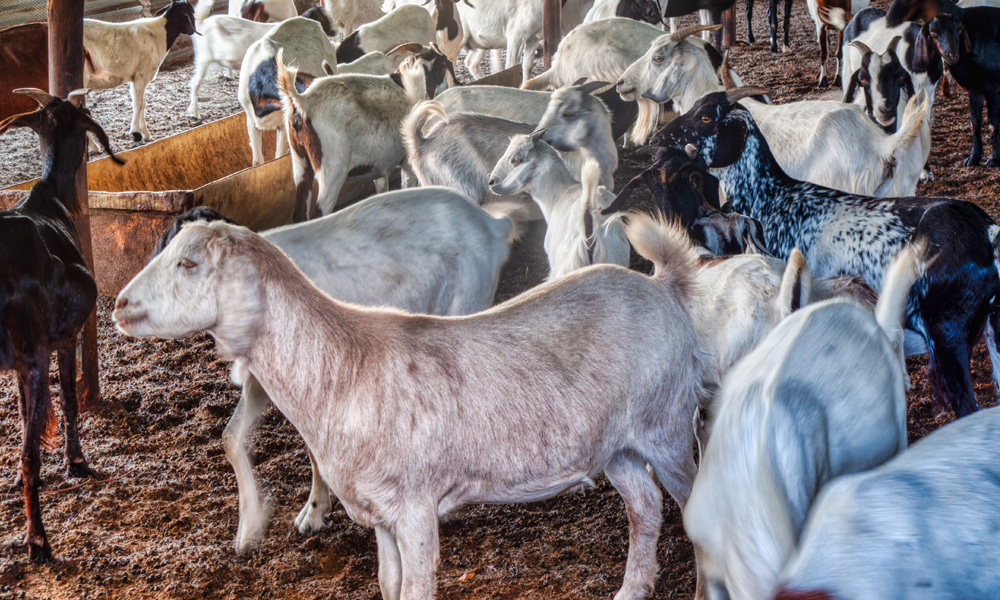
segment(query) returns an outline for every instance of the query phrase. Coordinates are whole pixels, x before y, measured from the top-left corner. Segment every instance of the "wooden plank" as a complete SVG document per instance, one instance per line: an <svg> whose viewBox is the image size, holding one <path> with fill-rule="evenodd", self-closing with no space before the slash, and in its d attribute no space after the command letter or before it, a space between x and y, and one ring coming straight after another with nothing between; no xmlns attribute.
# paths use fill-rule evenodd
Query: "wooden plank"
<svg viewBox="0 0 1000 600"><path fill-rule="evenodd" d="M67 97L70 92L83 87L83 30L84 0L49 0L47 9L49 29L48 51L49 55L49 87L50 93L61 98ZM78 403L81 408L95 406L100 399L97 339L96 306L83 328L79 353L81 361ZM94 264L88 202L87 173L85 156L79 156L80 163L75 190L75 204L81 208L74 218L82 253L90 270L94 272Z"/></svg>
<svg viewBox="0 0 1000 600"><path fill-rule="evenodd" d="M729 48L735 43L736 37L736 23L734 6L723 11L722 16L722 21L723 27L721 33L721 46L720 50L724 50Z"/></svg>
<svg viewBox="0 0 1000 600"><path fill-rule="evenodd" d="M561 16L562 4L562 0L543 0L543 46L544 68L547 70L551 68L552 58L555 54L559 43L561 39L561 28L562 20Z"/></svg>

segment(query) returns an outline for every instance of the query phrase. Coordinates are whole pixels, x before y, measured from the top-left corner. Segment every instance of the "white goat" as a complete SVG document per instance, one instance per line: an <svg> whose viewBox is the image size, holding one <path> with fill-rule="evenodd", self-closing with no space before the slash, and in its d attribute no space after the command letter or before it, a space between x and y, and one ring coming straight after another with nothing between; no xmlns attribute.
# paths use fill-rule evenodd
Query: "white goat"
<svg viewBox="0 0 1000 600"><path fill-rule="evenodd" d="M356 30L361 25L375 21L383 16L381 8L382 0L321 0L323 6L335 27L341 30L341 39L345 38Z"/></svg>
<svg viewBox="0 0 1000 600"><path fill-rule="evenodd" d="M458 55L464 41L464 27L460 16L455 8L456 0L385 0L382 5L382 10L387 14L402 6L412 4L424 6L430 10L435 24L437 45L453 64L457 62ZM433 10L428 6L433 2Z"/></svg>
<svg viewBox="0 0 1000 600"><path fill-rule="evenodd" d="M620 220L609 221L609 217L601 215L601 211L613 202L615 195L598 185L601 177L601 166L593 157L585 160L580 181L575 180L556 150L541 140L542 131L529 135L516 135L490 174L489 182L492 192L501 195L528 193L539 207L547 223L544 244L549 263L549 279L558 278L578 269L594 264L607 263L628 266L630 247Z"/></svg>
<svg viewBox="0 0 1000 600"><path fill-rule="evenodd" d="M367 53L377 51L386 53L400 45L413 43L428 47L436 38L435 25L430 13L420 5L404 5L375 21L362 25L344 39L337 49L336 55L338 63L347 63L358 59Z"/></svg>
<svg viewBox="0 0 1000 600"><path fill-rule="evenodd" d="M283 22L249 48L241 65L238 92L239 101L245 111L249 141L253 157L253 166L264 162L262 147L262 131L278 129L275 159L289 151L281 108L281 98L278 87L276 58L280 52L286 60L294 62L300 75L308 81L326 74L323 65L324 61L331 65L336 65L335 48L317 22L299 16Z"/></svg>
<svg viewBox="0 0 1000 600"><path fill-rule="evenodd" d="M926 160L919 138L925 131L929 137L929 106L918 96L908 109L897 133L889 135L869 119L860 107L833 101L802 101L779 105L772 105L748 98L740 101L752 114L782 168L793 178L857 194L897 197L912 195ZM617 88L623 99L632 100L642 97L658 102L673 101L676 110L685 114L703 95L723 90L709 57L699 41L680 39L674 34L663 36L651 45L648 52L628 68L618 81ZM722 66L723 76L729 85L737 85L737 79L730 76L725 60Z"/></svg>
<svg viewBox="0 0 1000 600"><path fill-rule="evenodd" d="M397 84L391 78L366 75L338 75L317 79L305 92L299 92L295 85L298 70L286 68L280 55L277 61L277 84L282 99L284 119L292 149L293 175L298 191L293 219L298 222L314 215L314 208L322 215L330 214L335 207L341 188L349 176L376 180L376 190L386 190L388 174L405 158L400 132L400 124L412 104L426 95L426 76L422 63L410 56L400 67L401 83ZM309 198L314 178L318 178L318 194L313 202Z"/></svg>
<svg viewBox="0 0 1000 600"><path fill-rule="evenodd" d="M277 23L298 16L296 8L293 0L229 0L228 15L263 23Z"/></svg>
<svg viewBox="0 0 1000 600"><path fill-rule="evenodd" d="M372 197L324 218L262 232L262 237L282 249L317 287L337 300L371 306L389 306L415 313L457 315L476 313L491 306L501 270L508 256L508 245L516 232L509 205L493 204L485 212L456 191L440 188L425 188L392 192ZM240 520L235 546L239 553L257 545L266 530L270 507L260 498L246 447L246 438L270 400L252 374L245 380L240 401L223 435L223 444L238 479ZM313 465L312 494L294 522L301 534L320 530L324 525L323 515L330 510L330 493ZM176 227L160 242L163 247L180 229Z"/></svg>
<svg viewBox="0 0 1000 600"><path fill-rule="evenodd" d="M384 599L429 600L435 595L439 553L438 520L466 503L528 503L590 486L602 470L623 497L629 515L630 548L619 600L640 599L652 592L663 504L657 480L683 508L695 473L691 417L697 405L699 354L687 311L696 259L681 229L632 225L633 243L657 268L652 278L615 266L592 267L553 281L493 309L466 317L434 317L337 302L315 287L278 248L244 228L217 222L189 224L121 293L113 316L120 330L130 336L178 338L210 330L223 356L236 361L236 372L253 374L278 408L303 437L319 472L354 521L375 528L379 551L379 582Z"/></svg>
<svg viewBox="0 0 1000 600"><path fill-rule="evenodd" d="M698 597L764 600L771 598L784 564L792 552L811 504L825 482L840 475L873 468L906 448L906 375L903 354L902 316L910 286L919 274L922 249L906 248L893 264L874 316L854 303L835 299L800 309L777 325L758 347L745 356L725 376L715 404L717 415L712 421L705 450L689 503L684 512L684 528L694 545L699 578ZM808 298L808 284L786 276L779 295L795 295L795 286Z"/></svg>
<svg viewBox="0 0 1000 600"><path fill-rule="evenodd" d="M84 86L91 89L110 89L129 83L133 112L129 131L135 142L149 141L151 137L145 119L145 88L155 77L162 62L171 46L180 34L193 35L196 31L193 6L182 0L176 0L152 18L142 18L122 23L108 23L92 19L84 19L83 42L88 54L85 61Z"/></svg>
<svg viewBox="0 0 1000 600"><path fill-rule="evenodd" d="M776 596L777 600L815 600L877 598L884 600L928 600L1000 597L1000 570L992 567L1000 563L1000 546L996 542L996 533L1000 528L1000 515L995 506L1000 492L1000 408L988 408L947 425L920 440L896 458L871 471L838 478L827 485L813 507L800 542L797 556L789 562L782 576L782 588Z"/></svg>

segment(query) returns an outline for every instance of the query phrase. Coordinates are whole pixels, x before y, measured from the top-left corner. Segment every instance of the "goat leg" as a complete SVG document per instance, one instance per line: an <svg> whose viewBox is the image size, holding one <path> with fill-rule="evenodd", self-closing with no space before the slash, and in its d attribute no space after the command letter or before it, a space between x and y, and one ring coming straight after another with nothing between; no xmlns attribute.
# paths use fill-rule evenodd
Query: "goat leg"
<svg viewBox="0 0 1000 600"><path fill-rule="evenodd" d="M67 466L65 476L74 478L85 477L103 478L102 474L89 466L83 454L79 438L77 421L78 415L78 398L76 384L76 344L57 352L60 377L60 397L64 420L64 439L65 443L64 454Z"/></svg>
<svg viewBox="0 0 1000 600"><path fill-rule="evenodd" d="M782 52L789 52L789 32L792 4L792 0L785 0L784 7L783 41Z"/></svg>
<svg viewBox="0 0 1000 600"><path fill-rule="evenodd" d="M982 116L984 101L984 96L977 93L973 93L970 89L969 94L969 102L970 118L972 129L972 150L969 156L964 162L964 166L977 166L981 162L982 154L982 143L981 138L983 117Z"/></svg>
<svg viewBox="0 0 1000 600"><path fill-rule="evenodd" d="M753 28L752 17L754 0L745 0L745 14L747 26L747 39L749 44L754 44L755 40L753 32Z"/></svg>
<svg viewBox="0 0 1000 600"><path fill-rule="evenodd" d="M25 382L23 387L26 391L21 458L21 468L27 525L25 542L30 560L36 563L41 563L52 559L52 551L47 539L42 521L39 499L40 471L40 447L42 435L47 423L50 398L47 373L48 351L39 351L41 366L37 365L18 374Z"/></svg>
<svg viewBox="0 0 1000 600"><path fill-rule="evenodd" d="M985 166L992 168L1000 167L1000 90L991 90L991 95L986 97L987 116L992 129L992 154Z"/></svg>
<svg viewBox="0 0 1000 600"><path fill-rule="evenodd" d="M820 88L825 88L828 84L826 76L826 64L828 57L828 36L824 25L817 26L817 37L820 48L821 65L818 86Z"/></svg>
<svg viewBox="0 0 1000 600"><path fill-rule="evenodd" d="M770 47L770 51L774 53L778 52L777 43L777 29L778 23L777 4L777 0L769 0L767 12L767 21L768 21L770 37L769 36Z"/></svg>

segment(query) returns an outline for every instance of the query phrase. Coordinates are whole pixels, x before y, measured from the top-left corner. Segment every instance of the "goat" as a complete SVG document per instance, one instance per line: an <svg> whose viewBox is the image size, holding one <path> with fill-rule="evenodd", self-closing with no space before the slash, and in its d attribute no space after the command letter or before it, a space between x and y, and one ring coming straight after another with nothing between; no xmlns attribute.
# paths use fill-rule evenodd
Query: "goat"
<svg viewBox="0 0 1000 600"><path fill-rule="evenodd" d="M84 19L83 45L86 49L85 62L84 85L91 89L111 89L129 83L133 109L130 132L135 142L147 141L151 139L145 118L145 88L154 79L163 60L176 39L180 34L195 35L196 31L193 7L184 0L174 0L152 18L142 18L122 23L108 23L91 19Z"/></svg>
<svg viewBox="0 0 1000 600"><path fill-rule="evenodd" d="M317 80L303 93L295 85L297 69L286 69L279 51L277 62L277 84L282 100L284 121L292 149L293 174L297 190L293 221L300 222L317 212L324 215L332 213L341 189L348 177L375 179L377 191L386 191L388 173L401 163L405 155L400 133L400 125L410 107L425 96L428 75L416 57L408 57L401 66L399 79L366 75L336 75ZM318 191L313 203L309 198L314 178L318 178Z"/></svg>
<svg viewBox="0 0 1000 600"><path fill-rule="evenodd" d="M984 101L989 122L992 127L992 153L985 167L1000 167L1000 34L1000 9L992 7L978 7L963 9L953 5L947 0L939 0L943 8L948 11L937 14L927 25L930 36L953 78L968 91L969 99L969 109L972 128L972 150L964 162L964 166L977 166L982 158L982 116Z"/></svg>
<svg viewBox="0 0 1000 600"><path fill-rule="evenodd" d="M320 0L335 26L342 31L341 39L345 38L356 30L361 25L376 21L384 15L381 9L382 0Z"/></svg>
<svg viewBox="0 0 1000 600"><path fill-rule="evenodd" d="M330 65L336 65L335 49L317 22L299 16L280 23L248 49L241 65L238 92L239 101L245 112L249 141L255 166L263 163L262 131L278 129L275 159L288 152L288 143L284 127L281 100L277 78L278 70L276 57L282 52L286 60L296 61L301 81L296 83L303 86L317 77L323 77L326 73L323 67L324 60Z"/></svg>
<svg viewBox="0 0 1000 600"><path fill-rule="evenodd" d="M904 250L890 269L874 315L852 302L840 300L819 302L795 311L781 322L725 375L704 435L698 436L705 449L689 502L684 511L684 527L695 548L700 597L770 599L779 576L794 547L813 500L827 481L840 475L867 470L886 461L906 448L906 375L901 324L908 291L920 272L921 246ZM791 268L782 281L779 298L790 299L792 310L807 303L810 279L801 254L793 251L791 261L804 270L801 277Z"/></svg>
<svg viewBox="0 0 1000 600"><path fill-rule="evenodd" d="M20 88L48 89L48 29L46 23L29 23L0 30L0 48L4 48L0 55L0 119L33 110L37 105L33 100L13 91Z"/></svg>
<svg viewBox="0 0 1000 600"><path fill-rule="evenodd" d="M768 254L762 227L758 220L732 212L728 213L712 210L695 220L689 228L689 232L695 244L706 249L715 256L726 256L745 253L752 254Z"/></svg>
<svg viewBox="0 0 1000 600"><path fill-rule="evenodd" d="M662 26L663 18L661 5L659 0L597 0L585 16L583 23L587 23L615 17L627 18L657 26Z"/></svg>
<svg viewBox="0 0 1000 600"><path fill-rule="evenodd" d="M455 7L457 0L433 0L433 9L429 9L435 23L436 33L436 44L452 63L456 62L464 40L464 27ZM388 14L401 6L409 4L418 4L426 7L432 0L386 0L382 6L382 11Z"/></svg>
<svg viewBox="0 0 1000 600"><path fill-rule="evenodd" d="M402 44L414 43L426 46L434 42L436 34L434 22L429 12L421 6L413 5L404 5L373 22L361 26L343 40L337 49L336 56L338 63L346 63L356 60L365 54L374 51L387 52Z"/></svg>
<svg viewBox="0 0 1000 600"><path fill-rule="evenodd" d="M489 176L490 189L498 195L529 194L541 210L547 225L544 244L549 263L549 280L593 264L606 263L628 266L630 257L628 241L620 221L610 221L600 213L614 200L614 195L598 185L602 175L601 166L595 158L587 158L583 166L580 181L575 180L556 150L543 141L544 130L528 135L515 135Z"/></svg>
<svg viewBox="0 0 1000 600"><path fill-rule="evenodd" d="M994 501L1000 491L1000 470L995 459L1000 449L1000 410L992 408L934 431L892 460L871 471L838 478L826 485L815 503L800 540L796 556L785 566L776 600L848 598L866 598L926 600L945 598L993 598L1000 594L1000 573L984 566L1000 562L995 536L1000 524ZM946 501L947 511L940 510Z"/></svg>
<svg viewBox="0 0 1000 600"><path fill-rule="evenodd" d="M460 318L414 315L385 308L369 308L336 301L315 288L280 250L246 229L215 222L190 224L120 293L113 317L120 331L129 336L178 338L210 330L224 356L255 377L312 450L318 472L356 522L376 529L380 560L379 583L384 598L431 599L436 591L439 518L468 503L527 503L591 485L602 470L626 501L631 543L620 598L642 598L652 590L657 568L655 554L663 508L658 481L683 508L695 473L691 416L697 405L700 358L687 307L693 287L695 260L682 230L632 224L632 244L656 265L652 278L617 266L594 266L547 283L491 310Z"/></svg>
<svg viewBox="0 0 1000 600"><path fill-rule="evenodd" d="M243 0L238 12L240 18L260 23L275 23L299 16L293 0ZM232 0L229 5L232 7Z"/></svg>
<svg viewBox="0 0 1000 600"><path fill-rule="evenodd" d="M634 177L621 189L613 203L603 211L604 215L626 212L636 206L631 202L634 191L640 187L646 187L650 193L653 205L666 218L675 220L681 227L690 228L703 214L703 206L709 206L714 209L721 209L718 191L718 181L699 166L692 163L685 154L674 155L667 154L657 159L653 165Z"/></svg>
<svg viewBox="0 0 1000 600"><path fill-rule="evenodd" d="M72 91L65 101L38 89L17 90L42 106L34 112L15 115L0 122L0 134L11 128L26 127L38 133L43 151L44 173L26 197L9 210L0 211L0 342L0 370L17 372L20 395L19 407L23 425L18 483L22 484L27 522L25 545L31 562L45 562L53 557L42 521L39 499L41 447L55 448L56 423L49 388L50 353L57 352L61 402L64 422L66 477L99 477L84 458L77 427L78 401L76 386L76 346L79 332L95 309L98 288L82 254L73 219L81 209L76 191L77 172L85 156L88 132L92 133L116 163L121 164L110 149L107 135L81 106L87 90Z"/></svg>
<svg viewBox="0 0 1000 600"><path fill-rule="evenodd" d="M880 199L846 193L790 178L774 158L768 143L748 111L734 102L758 90L742 88L731 92L710 94L660 132L660 145L684 150L703 159L718 177L730 207L763 223L769 249L776 257L787 257L793 247L799 247L810 260L810 269L820 276L847 274L860 276L876 290L880 289L891 258L911 238L926 238L938 258L914 288L907 308L908 345L907 354L930 353L929 380L934 400L941 412L949 401L957 416L963 416L977 409L969 372L970 351L985 323L991 358L999 356L993 336L1000 326L1000 310L993 308L992 299L1000 290L1000 279L993 261L994 247L1000 229L982 209L971 203L945 198L902 198ZM1000 377L1000 364L994 363L994 380Z"/></svg>
<svg viewBox="0 0 1000 600"><path fill-rule="evenodd" d="M849 21L852 15L868 7L870 0L807 0L807 4L810 15L815 24L817 38L820 48L820 54L821 64L818 87L826 87L829 83L826 76L826 65L828 57L828 31L836 31L838 35L835 57L836 65L835 79L840 75L844 51L843 46L844 34L843 30L832 26L819 16L821 12L825 13L835 9L842 12L845 21Z"/></svg>
<svg viewBox="0 0 1000 600"><path fill-rule="evenodd" d="M770 105L754 99L748 99L742 102L753 114L784 170L795 178L855 193L881 196L913 194L930 147L916 143L918 136L929 135L928 108L920 109L919 100L914 99L910 118L896 134L889 135L868 119L861 108L833 101L803 101L780 105ZM684 41L679 42L673 35L658 39L645 55L628 68L618 82L617 88L623 99L629 100L644 97L654 102L672 101L678 112L687 112L703 95L723 89L712 67L711 57L697 45ZM735 86L737 82L728 69L728 61L723 60L720 70L727 86Z"/></svg>
<svg viewBox="0 0 1000 600"><path fill-rule="evenodd" d="M778 24L777 0L769 0L767 14L767 19L769 26L769 39L771 52L778 53L778 48L777 44L778 38L777 34ZM782 48L782 52L789 52L789 32L792 0L784 0L784 22ZM752 17L754 0L745 0L745 13L747 24L747 29L748 43L752 45L756 42L753 34Z"/></svg>
<svg viewBox="0 0 1000 600"><path fill-rule="evenodd" d="M281 249L320 290L339 300L367 306L389 306L410 312L441 315L463 315L483 311L492 304L501 269L508 256L508 244L517 235L517 209L498 203L481 210L456 191L440 188L425 188L390 192L367 199L324 218L262 232L261 236ZM265 532L270 511L268 503L260 498L246 449L246 438L271 400L252 374L245 379L240 401L223 435L224 448L238 478L240 519L236 540L237 553L255 547ZM313 479L310 497L294 522L301 534L317 531L324 527L323 515L330 511L330 495L313 463ZM161 239L154 257L191 221L229 220L215 212L199 207L180 217Z"/></svg>

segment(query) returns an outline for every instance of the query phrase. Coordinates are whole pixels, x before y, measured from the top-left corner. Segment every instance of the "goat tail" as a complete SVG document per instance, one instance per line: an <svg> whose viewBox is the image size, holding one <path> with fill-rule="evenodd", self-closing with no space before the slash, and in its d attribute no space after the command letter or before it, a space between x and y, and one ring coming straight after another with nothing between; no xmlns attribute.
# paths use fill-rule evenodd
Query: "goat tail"
<svg viewBox="0 0 1000 600"><path fill-rule="evenodd" d="M195 6L194 15L196 25L196 29L200 28L201 23L211 14L214 6L215 0L198 0Z"/></svg>
<svg viewBox="0 0 1000 600"><path fill-rule="evenodd" d="M602 172L600 164L595 158L587 156L583 164L581 170L581 180L584 205L591 211L602 208L599 205L598 190L600 182L602 178Z"/></svg>
<svg viewBox="0 0 1000 600"><path fill-rule="evenodd" d="M481 206L483 210L496 220L503 222L508 229L503 234L508 245L512 244L520 238L526 230L533 217L532 207L526 201L508 200L497 200Z"/></svg>
<svg viewBox="0 0 1000 600"><path fill-rule="evenodd" d="M548 90L554 87L551 82L555 69L551 67L549 70L536 77L528 80L522 83L521 89L525 90L542 91Z"/></svg>
<svg viewBox="0 0 1000 600"><path fill-rule="evenodd" d="M442 105L434 100L425 100L414 105L401 123L401 136L412 165L413 158L421 156L422 148L435 131L431 130L425 136L422 132L425 125L433 118L439 119L443 125L448 123L448 117Z"/></svg>
<svg viewBox="0 0 1000 600"><path fill-rule="evenodd" d="M927 122L931 102L925 90L921 88L908 102L905 109L902 121L896 133L892 135L893 143L893 157L900 161L914 142L920 135L922 129Z"/></svg>
<svg viewBox="0 0 1000 600"><path fill-rule="evenodd" d="M817 15L822 24L828 27L831 27L839 31L843 31L849 22L852 14L843 8L837 7L817 6Z"/></svg>
<svg viewBox="0 0 1000 600"><path fill-rule="evenodd" d="M298 73L298 69L294 67L286 67L283 61L283 48L279 48L275 59L277 71L276 81L283 108L287 119L292 112L298 112L305 115L300 96L295 84Z"/></svg>
<svg viewBox="0 0 1000 600"><path fill-rule="evenodd" d="M882 289L875 307L875 315L877 323L890 340L900 359L901 367L905 373L903 324L909 292L915 281L923 275L934 259L927 260L926 254L928 245L926 239L921 238L908 244L896 257L884 276Z"/></svg>
<svg viewBox="0 0 1000 600"><path fill-rule="evenodd" d="M642 98L637 101L638 107L638 114L635 122L632 128L629 132L629 142L635 146L639 146L644 145L649 138L654 132L660 120L662 112L661 105L649 99Z"/></svg>
<svg viewBox="0 0 1000 600"><path fill-rule="evenodd" d="M663 216L646 213L637 213L629 215L625 229L627 238L638 254L655 264L653 278L665 282L677 292L681 301L687 304L694 299L696 282L695 277L698 267L699 256L692 243L685 229L674 219L669 220Z"/></svg>
<svg viewBox="0 0 1000 600"><path fill-rule="evenodd" d="M805 256L795 247L791 253L781 280L777 300L779 311L784 316L788 315L809 303L812 290L812 278Z"/></svg>
<svg viewBox="0 0 1000 600"><path fill-rule="evenodd" d="M382 3L381 8L382 12L387 14L395 10L396 6L396 0L386 0Z"/></svg>

